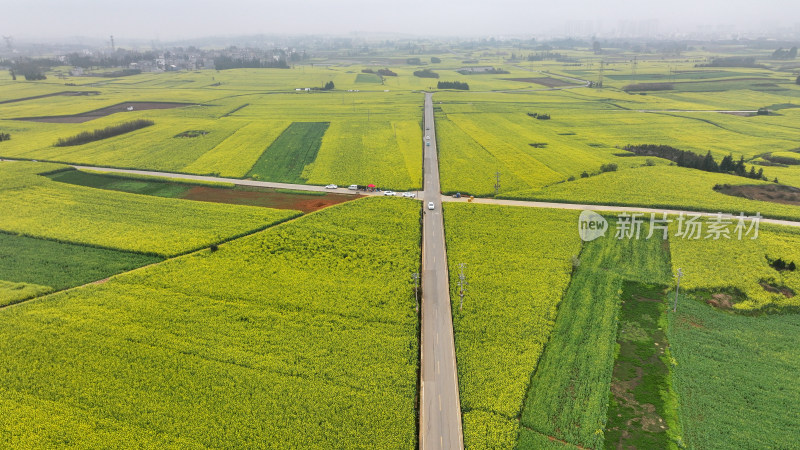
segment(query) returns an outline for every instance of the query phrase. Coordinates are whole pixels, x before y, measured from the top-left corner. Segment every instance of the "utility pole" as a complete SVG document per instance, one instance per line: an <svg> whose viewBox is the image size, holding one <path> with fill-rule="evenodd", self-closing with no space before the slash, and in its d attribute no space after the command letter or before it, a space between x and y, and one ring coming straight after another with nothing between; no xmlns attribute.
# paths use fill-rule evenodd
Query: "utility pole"
<svg viewBox="0 0 800 450"><path fill-rule="evenodd" d="M418 294L419 290L419 277L420 277L419 273L414 273L413 272L412 277L414 281L414 288L416 305L415 309L418 313L419 311L419 298Z"/></svg>
<svg viewBox="0 0 800 450"><path fill-rule="evenodd" d="M673 309L673 312L676 312L677 310L678 295L680 284L681 278L683 274L681 268L678 268L677 273L677 281L675 297Z"/></svg>
<svg viewBox="0 0 800 450"><path fill-rule="evenodd" d="M637 58L637 56L634 56L634 58L632 62L632 80L634 84L636 82L637 68L638 63Z"/></svg>
<svg viewBox="0 0 800 450"><path fill-rule="evenodd" d="M458 284L459 286L459 292L460 300L459 311L462 311L463 307L463 302L466 291L466 288L469 283L466 281L466 277L464 273L464 270L467 264L465 263L460 263L459 265L460 271Z"/></svg>
<svg viewBox="0 0 800 450"><path fill-rule="evenodd" d="M605 62L601 59L600 63L598 79L598 87L601 88L603 87L603 78L604 66Z"/></svg>
<svg viewBox="0 0 800 450"><path fill-rule="evenodd" d="M115 53L115 47L114 36L112 35L110 36L110 40L112 51L112 53Z"/></svg>
<svg viewBox="0 0 800 450"><path fill-rule="evenodd" d="M496 197L499 193L500 185L500 177L501 173L502 172L498 171L496 173L496 182L494 186L495 190L495 195Z"/></svg>

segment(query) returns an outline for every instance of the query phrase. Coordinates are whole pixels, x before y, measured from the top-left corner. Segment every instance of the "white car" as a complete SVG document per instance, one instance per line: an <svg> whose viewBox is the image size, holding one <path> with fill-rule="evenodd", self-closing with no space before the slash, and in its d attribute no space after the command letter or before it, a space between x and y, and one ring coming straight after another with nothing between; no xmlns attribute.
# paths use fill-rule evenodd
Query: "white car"
<svg viewBox="0 0 800 450"><path fill-rule="evenodd" d="M416 193L412 192L406 192L401 194L403 195L401 196L408 198L414 198L416 197Z"/></svg>
<svg viewBox="0 0 800 450"><path fill-rule="evenodd" d="M391 191L386 191L382 194L385 196L395 196L395 192Z"/></svg>
<svg viewBox="0 0 800 450"><path fill-rule="evenodd" d="M428 205L428 209L430 210L434 210L435 208L434 202L429 202Z"/></svg>
<svg viewBox="0 0 800 450"><path fill-rule="evenodd" d="M430 136L428 135L426 135L425 139L428 140L430 140Z"/></svg>
<svg viewBox="0 0 800 450"><path fill-rule="evenodd" d="M358 190L358 185L353 184L355 185L351 185L347 188L350 190Z"/></svg>
<svg viewBox="0 0 800 450"><path fill-rule="evenodd" d="M325 186L326 189L336 189L339 187L335 184L330 184Z"/></svg>

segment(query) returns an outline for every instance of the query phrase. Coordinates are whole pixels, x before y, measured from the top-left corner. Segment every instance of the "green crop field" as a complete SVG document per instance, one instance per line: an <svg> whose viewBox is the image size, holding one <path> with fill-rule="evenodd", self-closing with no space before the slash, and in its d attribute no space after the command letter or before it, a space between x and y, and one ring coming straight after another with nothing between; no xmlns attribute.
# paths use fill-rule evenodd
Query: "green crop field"
<svg viewBox="0 0 800 450"><path fill-rule="evenodd" d="M115 274L160 261L160 258L138 254L95 248L0 233L0 272L0 307L46 293L100 280Z"/></svg>
<svg viewBox="0 0 800 450"><path fill-rule="evenodd" d="M127 446L166 445L172 447L259 446L268 443L307 448L352 448L367 445L382 448L411 448L416 444L415 403L418 364L417 323L410 272L419 271L418 205L412 200L370 198L333 207L219 247L217 253L207 250L116 277L105 283L58 294L0 310L0 379L5 380L0 388L0 443L16 448L69 445L82 447L120 442Z"/></svg>
<svg viewBox="0 0 800 450"><path fill-rule="evenodd" d="M255 179L291 183L302 183L306 181L301 176L306 166L316 159L325 132L328 128L329 123L300 123L296 122L287 127L283 132L264 152L248 173L247 176Z"/></svg>
<svg viewBox="0 0 800 450"><path fill-rule="evenodd" d="M796 414L800 393L796 387L796 376L800 368L796 350L800 345L797 315L774 315L751 317L731 314L716 310L689 297L681 297L677 315L670 314L668 333L671 352L675 360L674 370L674 385L680 401L679 409L684 430L683 441L687 448L741 448L755 446L762 448L793 448L800 430Z"/></svg>

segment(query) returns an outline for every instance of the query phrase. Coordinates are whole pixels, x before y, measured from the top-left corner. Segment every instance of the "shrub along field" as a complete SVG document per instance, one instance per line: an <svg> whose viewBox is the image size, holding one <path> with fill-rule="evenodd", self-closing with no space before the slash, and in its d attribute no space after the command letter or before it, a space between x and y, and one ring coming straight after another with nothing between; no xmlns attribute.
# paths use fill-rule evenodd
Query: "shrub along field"
<svg viewBox="0 0 800 450"><path fill-rule="evenodd" d="M577 221L577 212L463 204L447 204L444 208L459 384L464 424L464 445L473 448L511 448L515 445L519 423L518 419L530 377L548 339L556 317L556 308L569 282L572 255L577 255L580 249L580 240L573 226ZM459 312L459 298L457 284L460 263L467 263L466 273L469 285L463 309Z"/></svg>
<svg viewBox="0 0 800 450"><path fill-rule="evenodd" d="M216 447L220 446L251 447L274 443L295 448L414 448L417 434L415 404L419 350L417 339L418 323L410 273L419 272L419 203L398 198L368 198L329 208L221 246L217 252L206 250L113 278L105 283L61 293L0 310L0 380L0 445L18 448L69 445L84 447L124 442L123 446Z"/></svg>
<svg viewBox="0 0 800 450"><path fill-rule="evenodd" d="M54 164L18 162L0 162L0 203L5 204L6 211L0 218L0 231L59 241L160 256L170 256L200 248L261 229L296 216L300 213L294 211L190 201L124 193L60 183L36 174L65 168Z"/></svg>

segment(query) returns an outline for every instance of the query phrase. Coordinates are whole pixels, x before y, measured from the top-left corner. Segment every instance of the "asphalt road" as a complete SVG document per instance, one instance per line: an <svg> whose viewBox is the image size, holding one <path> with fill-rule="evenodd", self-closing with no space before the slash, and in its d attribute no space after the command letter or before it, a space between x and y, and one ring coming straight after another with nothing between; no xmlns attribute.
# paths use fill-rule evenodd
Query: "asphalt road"
<svg viewBox="0 0 800 450"><path fill-rule="evenodd" d="M462 427L449 289L449 280L444 235L435 129L433 118L432 95L426 93L424 110L425 135L430 137L430 146L424 146L423 236L422 261L421 361L420 398L420 446L421 450L446 449L463 449ZM434 202L434 210L427 209L429 202Z"/></svg>
<svg viewBox="0 0 800 450"><path fill-rule="evenodd" d="M346 187L340 187L336 189L328 189L323 186L271 182L219 177L162 172L142 170L124 169L75 165L71 166L80 170L130 174L187 180L226 183L231 183L236 185L258 187L307 191L359 195L382 195L383 193L379 191L372 192L351 190Z"/></svg>
<svg viewBox="0 0 800 450"><path fill-rule="evenodd" d="M705 217L715 217L718 213L683 210L626 206L581 204L575 204L518 200L512 200L481 198L475 198L469 203L542 208L555 209L586 210L612 212L633 212L649 214L652 213L661 214L666 213L672 215L678 215L682 213L685 215L692 215L696 214ZM800 222L777 219L760 218L758 222L778 225L800 227ZM464 197L458 199L447 196L441 196L441 201L446 202L468 202L468 198ZM752 216L745 216L746 220Z"/></svg>

